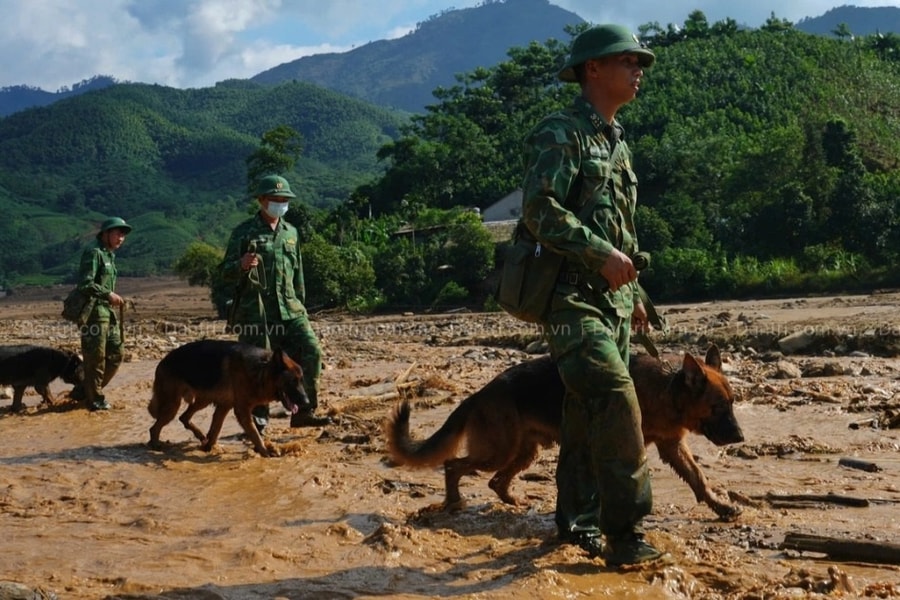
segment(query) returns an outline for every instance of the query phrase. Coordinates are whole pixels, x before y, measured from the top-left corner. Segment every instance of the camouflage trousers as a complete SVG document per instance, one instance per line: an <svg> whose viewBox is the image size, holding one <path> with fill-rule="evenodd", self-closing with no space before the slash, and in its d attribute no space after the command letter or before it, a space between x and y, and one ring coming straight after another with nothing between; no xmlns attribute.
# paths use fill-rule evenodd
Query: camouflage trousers
<svg viewBox="0 0 900 600"><path fill-rule="evenodd" d="M89 407L97 398L103 398L103 389L115 375L123 361L123 345L119 323L116 315L112 314L108 319L91 319L80 330L83 359L85 399Z"/></svg>
<svg viewBox="0 0 900 600"><path fill-rule="evenodd" d="M318 405L319 380L322 369L322 350L308 317L304 315L296 319L261 325L245 324L240 327L238 340L258 347L274 349L280 348L301 366L303 373L304 388L310 401L310 411L314 411ZM262 405L254 408L254 415L266 420L268 414L268 405Z"/></svg>
<svg viewBox="0 0 900 600"><path fill-rule="evenodd" d="M578 311L563 311L551 314L545 333L565 388L558 464L556 476L558 492L555 520L561 537L570 538L574 535L596 536L602 534L617 536L640 531L641 519L652 511L652 495L649 470L641 427L641 414L633 382L628 371L631 320L610 313L598 314Z"/></svg>

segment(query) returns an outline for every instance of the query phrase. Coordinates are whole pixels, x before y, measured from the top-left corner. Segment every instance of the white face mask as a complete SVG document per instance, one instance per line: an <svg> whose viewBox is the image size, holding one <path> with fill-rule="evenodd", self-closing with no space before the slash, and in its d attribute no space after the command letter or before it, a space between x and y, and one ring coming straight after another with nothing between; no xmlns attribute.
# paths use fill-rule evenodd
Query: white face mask
<svg viewBox="0 0 900 600"><path fill-rule="evenodd" d="M277 219L283 217L288 212L289 202L277 202L270 200L268 200L264 209L267 215L268 215L272 218Z"/></svg>

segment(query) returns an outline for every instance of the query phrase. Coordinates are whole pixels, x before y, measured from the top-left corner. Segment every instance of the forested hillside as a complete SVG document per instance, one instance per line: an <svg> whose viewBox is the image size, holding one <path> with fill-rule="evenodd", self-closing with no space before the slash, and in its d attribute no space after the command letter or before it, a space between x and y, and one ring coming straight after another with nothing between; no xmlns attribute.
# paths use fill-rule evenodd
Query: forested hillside
<svg viewBox="0 0 900 600"><path fill-rule="evenodd" d="M253 77L253 81L270 84L293 80L307 81L381 105L416 113L422 113L425 107L436 102L431 92L440 87L452 87L455 83L455 76L479 68L490 67L506 59L508 48L526 45L533 41L542 42L550 38L566 39L565 28L585 23L582 18L545 0L486 0L480 6L464 9L449 9L418 24L415 31L397 39L375 41L346 52L307 56L265 71Z"/></svg>
<svg viewBox="0 0 900 600"><path fill-rule="evenodd" d="M272 87L245 82L227 82L210 89L181 91L149 85L120 85L0 120L0 206L8 217L0 233L0 252L20 259L3 263L3 277L12 282L69 276L73 257L102 214L121 214L137 225L121 254L123 271L134 276L166 271L189 244L203 242L206 257L216 254L232 224L246 213L246 158L258 148L261 134L284 123L302 134L303 150L292 177L303 202L325 210L293 216L305 233L315 305L408 305L475 297L493 263L480 232L456 209L487 206L519 186L522 136L539 117L571 101L578 89L555 79L569 40L550 40L510 49L506 62L464 73L458 85L436 91L436 100L426 113L407 118L308 84L288 83ZM653 253L653 264L642 280L660 299L706 297L780 290L808 291L836 285L870 286L897 280L900 241L900 36L825 37L806 34L774 16L759 30L742 30L732 19L710 24L697 10L679 28L648 23L640 29L659 59L645 75L638 99L621 111L640 184L639 235L642 247ZM445 235L415 235L415 228L432 231L444 210L455 210ZM393 235L401 222L414 224L412 237Z"/></svg>
<svg viewBox="0 0 900 600"><path fill-rule="evenodd" d="M382 145L396 136L405 117L310 84L293 82L272 87L234 80L211 88L184 90L141 84L121 84L55 103L51 106L19 112L0 121L0 208L5 216L0 232L0 254L17 259L3 261L1 277L12 279L40 273L56 278L70 275L79 250L104 214L123 215L136 229L121 251L123 273L136 275L166 272L191 241L202 240L221 245L234 223L247 211L247 157L258 147L262 133L284 124L301 134L302 154L291 177L304 201L315 207L334 207L379 171L375 154Z"/></svg>
<svg viewBox="0 0 900 600"><path fill-rule="evenodd" d="M112 77L99 75L90 79L74 84L69 88L65 88L52 92L29 86L25 84L0 88L0 117L8 115L29 108L46 106L63 99L80 95L88 92L105 88L117 83Z"/></svg>
<svg viewBox="0 0 900 600"><path fill-rule="evenodd" d="M678 29L651 24L641 29L659 56L655 66L645 74L638 99L620 112L634 156L641 189L638 228L642 247L654 253L654 265L643 281L664 297L704 296L780 287L809 285L809 274L825 274L815 285L828 285L827 272L865 274L896 272L900 243L900 36L892 35L837 39L805 34L773 16L761 30L743 31L731 20L710 24L698 10ZM427 115L417 117L410 133L382 152L393 161L385 176L365 192L376 213L398 211L398 200L430 206L484 205L516 187L522 172L518 139L536 118L570 102L576 86L561 86L553 76L566 48L536 44L516 51L508 64L473 74ZM427 180L415 176L427 170L435 176Z"/></svg>
<svg viewBox="0 0 900 600"><path fill-rule="evenodd" d="M809 33L832 36L841 31L857 36L864 35L895 33L900 33L900 7L883 6L879 7L863 7L848 5L843 5L832 9L817 17L808 17L800 20L796 25L797 29Z"/></svg>

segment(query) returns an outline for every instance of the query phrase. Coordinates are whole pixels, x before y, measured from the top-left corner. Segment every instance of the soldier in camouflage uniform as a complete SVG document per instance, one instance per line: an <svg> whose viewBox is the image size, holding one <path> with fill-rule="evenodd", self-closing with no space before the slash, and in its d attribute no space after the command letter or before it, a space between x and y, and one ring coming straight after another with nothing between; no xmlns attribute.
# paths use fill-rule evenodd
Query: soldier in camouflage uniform
<svg viewBox="0 0 900 600"><path fill-rule="evenodd" d="M132 227L119 217L111 217L103 222L96 236L96 242L85 249L81 258L77 286L83 293L96 299L93 309L86 323L81 329L81 348L83 356L84 385L74 387L70 397L84 401L90 411L109 410L110 406L103 393L103 389L115 375L123 360L123 339L119 317L115 309L124 305L124 299L115 292L117 273L115 262L115 251L120 248Z"/></svg>
<svg viewBox="0 0 900 600"><path fill-rule="evenodd" d="M325 416L316 416L314 412L318 404L318 382L322 366L322 352L304 306L305 288L298 230L282 218L286 214L290 199L296 197L283 177L269 174L258 182L256 194L260 209L255 216L237 226L230 238L221 267L223 279L233 283L241 290L234 307L233 329L237 332L239 341L270 349L281 348L300 364L304 375L304 385L310 401L309 409L291 416L291 427L328 425L332 420ZM269 413L267 404L255 408L252 416L261 434L268 422Z"/></svg>
<svg viewBox="0 0 900 600"><path fill-rule="evenodd" d="M628 368L631 328L648 328L647 313L636 290L637 271L630 257L638 250L633 220L637 194L637 181L631 166L631 157L615 115L618 109L635 98L644 69L656 59L627 29L614 25L599 25L584 32L575 39L559 80L580 83L581 93L569 107L540 121L527 136L524 143L523 222L530 233L546 248L563 254L566 259L543 329L566 389L557 473L558 498L555 517L561 539L582 546L592 557L603 556L608 565L632 564L656 559L663 554L644 540L640 524L653 506L638 400ZM584 212L585 203L594 204Z"/></svg>

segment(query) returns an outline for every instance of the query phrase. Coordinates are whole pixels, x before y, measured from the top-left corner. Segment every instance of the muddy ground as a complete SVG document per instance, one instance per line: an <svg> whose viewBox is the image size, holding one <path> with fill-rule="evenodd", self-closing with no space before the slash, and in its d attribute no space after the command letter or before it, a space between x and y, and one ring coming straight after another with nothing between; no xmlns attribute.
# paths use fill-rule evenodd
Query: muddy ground
<svg viewBox="0 0 900 600"><path fill-rule="evenodd" d="M661 306L671 325L670 334L653 338L663 353L703 355L710 342L721 346L727 374L739 395L735 410L747 440L722 449L695 435L690 446L709 479L744 506L736 522L723 523L651 452L655 510L646 523L650 540L670 553L670 562L621 571L556 541L553 521L555 449L547 450L511 487L524 502L518 508L500 503L482 476L463 479L464 509L451 515L435 509L443 497L442 471L393 468L385 459L380 425L400 394L413 400L413 433L421 437L435 430L458 402L505 368L536 352L536 331L501 314L444 313L375 316L313 315L325 352L321 405L336 418L333 427L291 430L283 413L271 423L266 440L280 455L262 459L241 438L236 420L229 416L218 448L207 454L177 421L164 428L165 450L149 450L147 405L155 366L165 352L197 337L227 337L204 292L173 279L121 280L120 291L136 303L126 316L127 361L108 389L112 411L92 414L66 400L67 385L55 381L56 405L48 407L29 389L24 414L10 414L8 400L0 400L0 577L0 598L330 599L335 598L643 598L752 599L830 597L900 597L900 428L900 293ZM0 344L37 343L77 350L77 332L56 317L65 288L24 291L0 300ZM824 553L783 548L787 536L814 534L842 541ZM863 541L879 558L861 559ZM872 470L840 465L853 458ZM211 410L196 418L205 428Z"/></svg>

